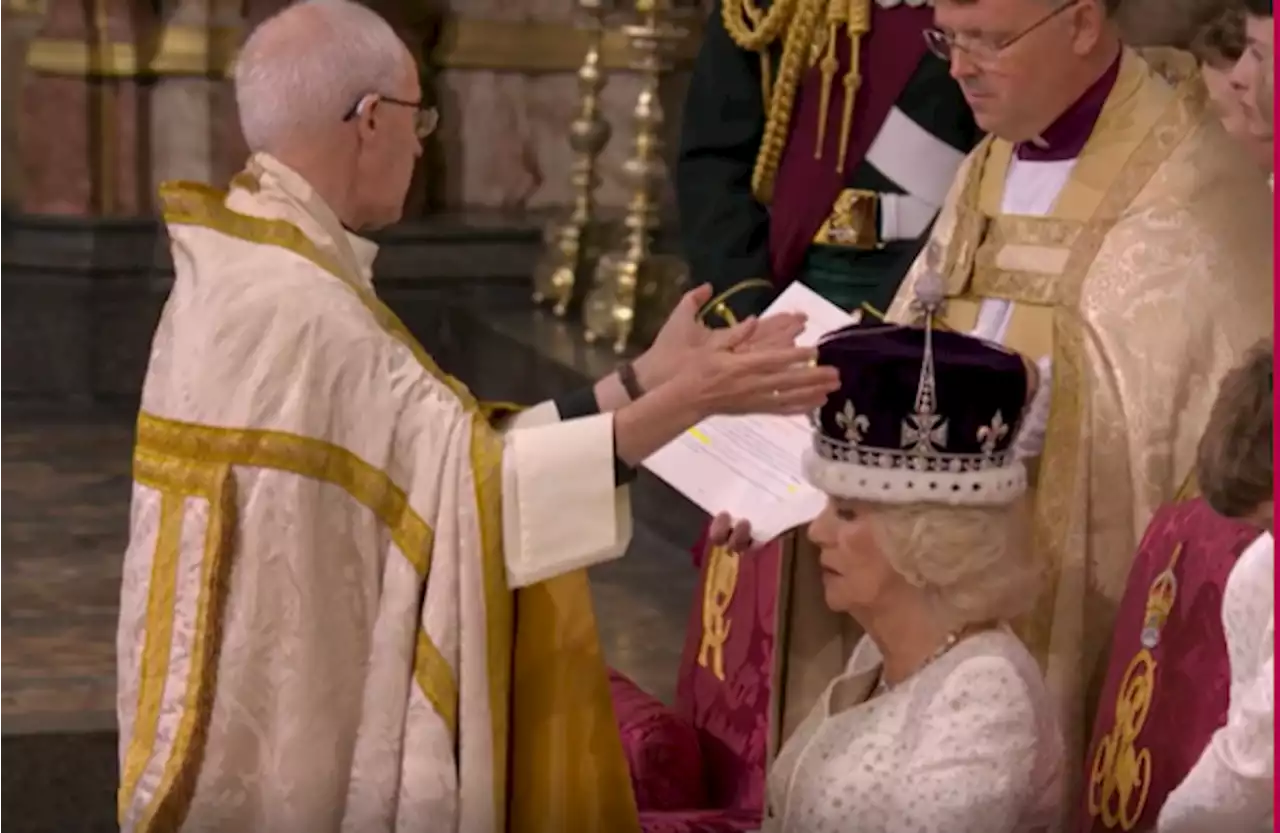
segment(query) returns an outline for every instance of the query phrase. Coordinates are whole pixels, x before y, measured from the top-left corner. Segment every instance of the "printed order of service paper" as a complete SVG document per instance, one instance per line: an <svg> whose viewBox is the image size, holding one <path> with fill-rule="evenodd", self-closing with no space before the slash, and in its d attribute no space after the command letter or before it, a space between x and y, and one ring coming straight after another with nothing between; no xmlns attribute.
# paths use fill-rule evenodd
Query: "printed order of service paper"
<svg viewBox="0 0 1280 833"><path fill-rule="evenodd" d="M802 454L811 445L812 430L807 416L786 417L756 415L712 417L702 422L646 459L644 466L712 516L721 512L752 524L752 537L758 542L766 542L817 517L826 502L826 496L808 484L802 471ZM807 315L806 327L795 343L812 347L825 334L853 323L857 320L798 282L792 283L761 316L798 312Z"/></svg>

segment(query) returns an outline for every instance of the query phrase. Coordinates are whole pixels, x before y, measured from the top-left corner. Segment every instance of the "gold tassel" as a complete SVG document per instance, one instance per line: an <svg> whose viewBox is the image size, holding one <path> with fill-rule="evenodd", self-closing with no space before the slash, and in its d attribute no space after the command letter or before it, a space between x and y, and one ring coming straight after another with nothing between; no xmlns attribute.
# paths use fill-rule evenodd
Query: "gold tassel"
<svg viewBox="0 0 1280 833"><path fill-rule="evenodd" d="M820 66L822 75L816 144L814 156L815 160L822 158L829 108L831 89L835 74L838 67L837 50L837 23L829 22L826 47Z"/></svg>
<svg viewBox="0 0 1280 833"><path fill-rule="evenodd" d="M836 168L839 173L844 173L856 96L861 83L859 68L860 62L860 37L870 31L870 0L849 0L847 34L850 45L850 63L843 80L844 96L838 159Z"/></svg>
<svg viewBox="0 0 1280 833"><path fill-rule="evenodd" d="M844 173L854 104L857 90L860 85L860 80L857 67L859 58L860 46L858 36L850 31L850 47L851 65L843 78L844 96L838 156L836 168L839 173Z"/></svg>

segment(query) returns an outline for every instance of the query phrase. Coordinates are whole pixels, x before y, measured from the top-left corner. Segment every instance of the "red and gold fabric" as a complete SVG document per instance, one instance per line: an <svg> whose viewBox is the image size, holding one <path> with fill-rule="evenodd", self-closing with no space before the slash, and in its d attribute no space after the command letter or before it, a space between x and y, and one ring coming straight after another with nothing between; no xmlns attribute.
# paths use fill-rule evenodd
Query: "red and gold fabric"
<svg viewBox="0 0 1280 833"><path fill-rule="evenodd" d="M1080 833L1145 830L1154 826L1163 801L1195 763L1215 730L1225 721L1228 706L1230 671L1222 620L1222 600L1227 578L1239 555L1257 535L1257 528L1218 516L1199 498L1163 507L1150 524L1134 562L1115 625L1110 662L1098 707L1088 754Z"/></svg>

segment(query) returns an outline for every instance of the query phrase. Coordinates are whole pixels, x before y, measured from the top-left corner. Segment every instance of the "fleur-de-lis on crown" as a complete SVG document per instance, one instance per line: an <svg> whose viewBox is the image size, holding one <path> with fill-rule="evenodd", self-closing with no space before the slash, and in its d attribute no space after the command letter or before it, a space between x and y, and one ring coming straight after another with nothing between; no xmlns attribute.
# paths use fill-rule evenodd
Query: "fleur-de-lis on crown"
<svg viewBox="0 0 1280 833"><path fill-rule="evenodd" d="M837 425L843 429L846 441L852 444L859 444L869 427L869 421L866 416L857 414L851 401L846 400L843 409L836 416Z"/></svg>
<svg viewBox="0 0 1280 833"><path fill-rule="evenodd" d="M998 443L1002 439L1008 434L1009 427L1004 421L1002 413L998 410L990 424L979 428L977 432L977 438L981 445L982 451L989 456L993 454Z"/></svg>

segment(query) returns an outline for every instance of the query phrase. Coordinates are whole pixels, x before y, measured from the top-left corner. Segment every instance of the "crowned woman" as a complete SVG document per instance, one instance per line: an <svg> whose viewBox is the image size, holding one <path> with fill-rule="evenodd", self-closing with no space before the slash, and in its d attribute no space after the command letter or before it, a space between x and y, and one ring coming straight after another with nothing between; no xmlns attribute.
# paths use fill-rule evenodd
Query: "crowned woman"
<svg viewBox="0 0 1280 833"><path fill-rule="evenodd" d="M1026 473L1013 444L1036 381L1035 366L1017 354L978 339L933 329L930 309L923 327L855 325L828 336L819 346L819 361L839 368L842 384L815 417L815 438L804 465L810 481L829 496L828 506L808 529L818 554L826 606L849 616L864 633L847 664L781 750L768 776L765 832L804 831L1025 833L1051 829L1060 819L1065 762L1057 718L1037 663L1007 625L1033 601L1042 571L1027 542Z"/></svg>

